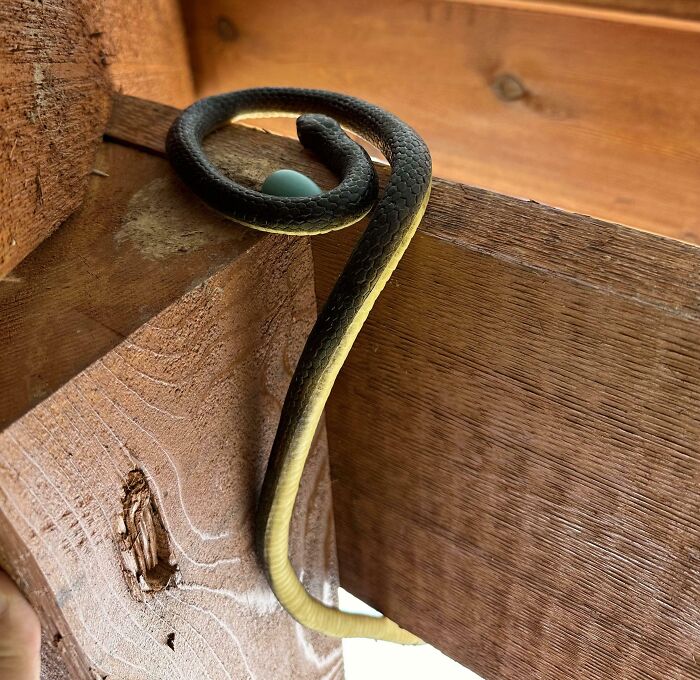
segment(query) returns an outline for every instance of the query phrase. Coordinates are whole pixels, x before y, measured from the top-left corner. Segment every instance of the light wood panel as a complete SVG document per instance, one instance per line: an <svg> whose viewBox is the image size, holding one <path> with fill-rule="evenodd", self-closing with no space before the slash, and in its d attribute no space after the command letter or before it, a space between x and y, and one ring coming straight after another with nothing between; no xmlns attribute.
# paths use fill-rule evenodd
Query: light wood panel
<svg viewBox="0 0 700 680"><path fill-rule="evenodd" d="M94 25L100 34L103 56L112 84L113 90L176 106L186 106L195 99L184 23L178 0L159 0L155 2L143 2L139 0L102 0L94 5L95 18Z"/></svg>
<svg viewBox="0 0 700 680"><path fill-rule="evenodd" d="M623 24L578 17L435 0L332 2L247 3L236 0L210 0L185 5L197 91L201 94L267 84L322 87L358 95L394 111L424 136L433 154L437 175L695 242L700 238L700 199L696 188L700 179L700 101L695 84L700 78L700 36L696 32Z"/></svg>
<svg viewBox="0 0 700 680"><path fill-rule="evenodd" d="M95 162L108 176L92 176L84 206L0 284L0 377L0 563L18 581L41 616L45 640L45 680L179 678L340 678L343 674L339 642L300 628L280 607L268 587L255 555L253 533L256 499L290 374L315 314L311 256L306 241L257 235L211 213L178 184L164 160L116 144L103 144ZM293 560L307 587L326 602L335 602L337 578L325 434L321 431L306 475L293 531Z"/></svg>
<svg viewBox="0 0 700 680"><path fill-rule="evenodd" d="M700 436L698 398L700 391L700 248L676 241L438 179L421 229L375 308L334 388L327 415L342 584L486 678L697 678L700 637L697 525ZM229 173L253 185L278 163L305 171L327 187L333 179L293 141L235 127L217 132L216 146L234 138L236 154L220 156ZM121 99L109 133L162 153L162 144L151 144L157 130L166 130L174 111ZM351 229L313 239L319 298L325 297L358 232Z"/></svg>

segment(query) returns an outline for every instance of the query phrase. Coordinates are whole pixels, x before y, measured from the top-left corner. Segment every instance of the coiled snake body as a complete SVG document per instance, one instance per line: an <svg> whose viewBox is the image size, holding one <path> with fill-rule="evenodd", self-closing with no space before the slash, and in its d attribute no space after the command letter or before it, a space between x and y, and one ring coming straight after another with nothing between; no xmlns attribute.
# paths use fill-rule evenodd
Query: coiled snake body
<svg viewBox="0 0 700 680"><path fill-rule="evenodd" d="M431 158L425 143L409 126L380 108L350 96L318 90L283 88L258 88L204 98L186 109L170 128L166 146L168 157L178 175L208 205L230 218L260 230L302 235L322 233L348 226L372 211L368 224L337 281L310 334L292 378L284 404L258 507L256 534L257 548L270 584L278 600L295 619L307 627L338 637L367 637L411 644L421 641L387 618L345 613L325 605L308 594L292 568L288 555L289 529L300 480L313 438L333 383L373 305L407 247L425 211L431 187ZM337 187L313 197L280 197L267 195L243 186L222 175L208 159L201 146L205 135L236 118L299 114L297 129L300 142L315 153L341 180ZM378 187L375 171L367 153L343 132L338 122L381 149L392 169L384 194L376 202Z"/></svg>

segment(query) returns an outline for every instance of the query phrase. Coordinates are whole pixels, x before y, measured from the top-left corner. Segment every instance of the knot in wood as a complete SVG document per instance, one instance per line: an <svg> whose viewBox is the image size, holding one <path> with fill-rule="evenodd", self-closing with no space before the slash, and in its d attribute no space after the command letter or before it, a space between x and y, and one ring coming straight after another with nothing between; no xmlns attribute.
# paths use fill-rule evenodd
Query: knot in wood
<svg viewBox="0 0 700 680"><path fill-rule="evenodd" d="M153 497L147 478L140 469L130 471L123 486L122 515L123 523L121 527L122 541L121 551L125 576L131 591L138 599L142 599L142 592L157 592L172 585L173 577L177 571L177 564L174 563L169 539Z"/></svg>

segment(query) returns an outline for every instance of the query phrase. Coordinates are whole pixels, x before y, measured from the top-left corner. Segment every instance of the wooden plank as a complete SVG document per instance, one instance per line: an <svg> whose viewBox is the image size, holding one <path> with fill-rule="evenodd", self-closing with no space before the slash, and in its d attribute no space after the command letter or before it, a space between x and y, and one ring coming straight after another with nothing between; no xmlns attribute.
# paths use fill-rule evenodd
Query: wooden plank
<svg viewBox="0 0 700 680"><path fill-rule="evenodd" d="M700 30L700 2L696 0L528 0L451 0L474 4L540 12L549 12L606 20L696 31Z"/></svg>
<svg viewBox="0 0 700 680"><path fill-rule="evenodd" d="M700 253L697 248L466 188L436 185L424 232L416 239L357 342L327 409L342 584L486 678L700 678L697 650L700 644L697 530L700 466L700 349ZM314 246L319 296L324 297L353 240L353 234L339 234Z"/></svg>
<svg viewBox="0 0 700 680"><path fill-rule="evenodd" d="M334 390L328 413L334 500L342 584L486 678L700 678L697 660L700 641L697 526L700 466L698 397L700 392L700 249L693 245L437 179L421 229L369 319ZM217 147L231 135L236 153L221 155L230 173L252 183L276 166L297 167L328 187L333 178L292 141L235 127L217 132ZM325 296L358 232L351 229L313 239L319 299ZM149 132L127 120L138 120L138 101L122 101L125 125L113 120L110 129L134 144L148 144Z"/></svg>
<svg viewBox="0 0 700 680"><path fill-rule="evenodd" d="M124 144L165 157L165 141L168 130L180 112L180 109L132 96L118 94L113 97L112 108L112 114L105 130L104 139ZM239 134L246 135L248 131L236 127Z"/></svg>
<svg viewBox="0 0 700 680"><path fill-rule="evenodd" d="M315 313L311 256L306 241L258 235L211 213L178 185L165 160L114 144L103 144L96 163L108 176L92 176L84 206L0 284L0 377L0 563L12 572L41 615L52 671L46 670L46 680L176 678L343 677L339 642L302 629L278 606L254 555L253 527L256 499L289 378ZM325 434L321 431L304 482L293 533L293 559L312 593L334 602L337 582Z"/></svg>
<svg viewBox="0 0 700 680"><path fill-rule="evenodd" d="M187 104L194 96L183 25L177 0L164 0L155 4L130 1L102 0L96 3L79 0L33 2L29 0L11 0L0 5L0 131L0 202L3 206L3 217L0 221L0 279L4 276L79 206L108 114L110 87L177 105Z"/></svg>
<svg viewBox="0 0 700 680"><path fill-rule="evenodd" d="M695 84L700 78L700 37L696 32L604 22L588 18L491 7L439 0L336 1L284 3L209 0L185 6L198 94L203 94L271 83L342 90L378 103L410 122L426 139L433 154L436 175L695 242L700 239L700 197L696 189L700 176L700 98ZM314 42L298 38L314 25Z"/></svg>
<svg viewBox="0 0 700 680"><path fill-rule="evenodd" d="M195 99L186 35L179 0L160 0L156 2L143 2L139 0L102 0L93 5L95 30L99 31L104 58L114 90L176 106L186 106Z"/></svg>

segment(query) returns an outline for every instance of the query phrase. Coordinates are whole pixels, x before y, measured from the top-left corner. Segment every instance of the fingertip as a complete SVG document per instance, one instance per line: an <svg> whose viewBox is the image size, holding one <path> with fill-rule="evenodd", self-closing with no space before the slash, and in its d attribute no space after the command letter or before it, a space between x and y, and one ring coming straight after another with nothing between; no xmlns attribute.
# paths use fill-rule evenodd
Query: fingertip
<svg viewBox="0 0 700 680"><path fill-rule="evenodd" d="M17 649L23 650L28 654L33 654L39 651L41 644L41 626L37 615L11 579L4 572L0 571L0 639L6 644L11 644Z"/></svg>

